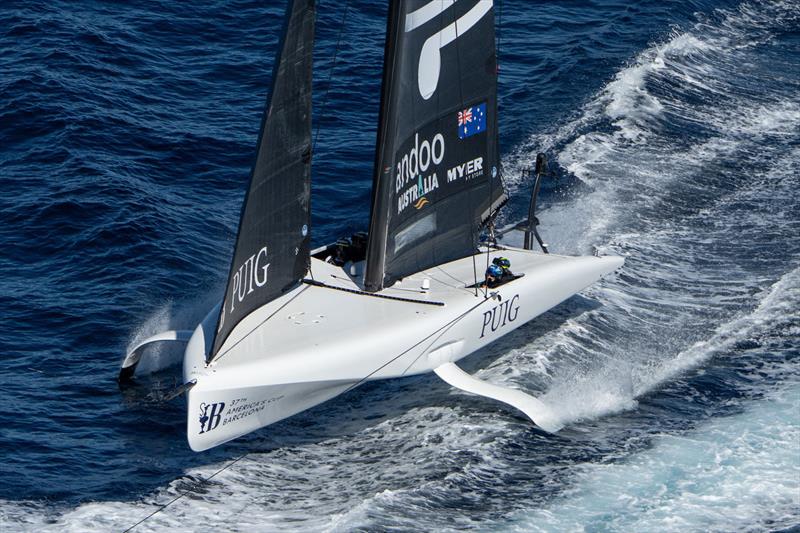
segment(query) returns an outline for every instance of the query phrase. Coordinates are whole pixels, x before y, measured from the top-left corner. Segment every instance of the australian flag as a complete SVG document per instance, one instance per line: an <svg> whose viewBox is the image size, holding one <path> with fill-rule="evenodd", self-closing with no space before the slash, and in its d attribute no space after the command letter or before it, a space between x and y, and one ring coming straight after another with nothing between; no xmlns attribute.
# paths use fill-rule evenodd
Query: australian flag
<svg viewBox="0 0 800 533"><path fill-rule="evenodd" d="M457 115L459 138L463 139L482 132L486 130L486 103L481 104L458 111Z"/></svg>

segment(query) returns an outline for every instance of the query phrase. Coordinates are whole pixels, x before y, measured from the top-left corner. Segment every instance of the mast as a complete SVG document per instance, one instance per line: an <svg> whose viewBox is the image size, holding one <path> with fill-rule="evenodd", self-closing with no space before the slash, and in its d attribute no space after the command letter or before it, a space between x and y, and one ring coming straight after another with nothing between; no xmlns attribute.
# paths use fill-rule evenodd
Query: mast
<svg viewBox="0 0 800 533"><path fill-rule="evenodd" d="M380 116L373 181L373 196L365 278L365 289L375 292L405 276L438 264L474 254L482 224L505 196L500 177L497 141L496 84L496 63L493 0L391 0L389 8Z"/></svg>
<svg viewBox="0 0 800 533"><path fill-rule="evenodd" d="M366 264L367 268L364 281L366 290L372 292L382 289L383 275L385 267L385 254L388 225L388 211L385 207L383 199L389 195L385 189L389 182L383 178L382 164L386 157L386 142L389 126L389 108L388 104L391 100L391 91L393 84L393 74L395 70L395 50L397 42L400 11L403 2L399 0L390 0L388 9L380 110L373 178L372 197Z"/></svg>
<svg viewBox="0 0 800 533"><path fill-rule="evenodd" d="M215 357L236 325L253 311L280 296L298 284L308 270L310 250L311 105L312 75L312 53L314 34L315 0L289 0L283 30L273 71L271 89L267 99L258 140L256 157L241 214L236 244L217 327L217 331L209 361Z"/></svg>

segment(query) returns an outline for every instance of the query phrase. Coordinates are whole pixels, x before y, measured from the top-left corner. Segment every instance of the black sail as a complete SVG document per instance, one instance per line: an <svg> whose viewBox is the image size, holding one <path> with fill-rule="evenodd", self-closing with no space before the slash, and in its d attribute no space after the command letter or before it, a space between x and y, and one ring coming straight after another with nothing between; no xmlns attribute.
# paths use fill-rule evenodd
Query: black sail
<svg viewBox="0 0 800 533"><path fill-rule="evenodd" d="M482 223L505 198L500 176L497 140L497 70L493 0L391 0L389 10L380 119L373 186L373 199L365 279L366 290L376 291L404 276L475 252Z"/></svg>
<svg viewBox="0 0 800 533"><path fill-rule="evenodd" d="M315 0L290 0L272 78L272 83L261 125L256 158L241 215L235 250L218 324L212 354L216 355L235 326L251 312L285 293L303 278L308 268L310 248L311 98L312 84L312 51L314 34Z"/></svg>

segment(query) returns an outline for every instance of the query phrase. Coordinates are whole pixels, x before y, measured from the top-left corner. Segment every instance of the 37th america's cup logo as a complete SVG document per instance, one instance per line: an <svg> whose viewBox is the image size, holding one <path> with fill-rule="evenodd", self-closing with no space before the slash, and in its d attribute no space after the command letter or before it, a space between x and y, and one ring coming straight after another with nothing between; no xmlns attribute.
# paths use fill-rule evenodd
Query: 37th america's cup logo
<svg viewBox="0 0 800 533"><path fill-rule="evenodd" d="M468 31L480 21L493 8L493 0L478 0L474 7L453 23L447 26L427 39L424 43L421 50L418 71L418 85L420 93L423 99L427 100L435 93L438 83L441 66L441 57L440 50ZM433 0L418 9L406 15L405 24L405 32L411 32L434 18L452 6L456 0Z"/></svg>
<svg viewBox="0 0 800 533"><path fill-rule="evenodd" d="M214 429L219 425L225 405L224 401L210 404L202 403L200 405L200 413L199 420L201 428L199 434L205 433Z"/></svg>

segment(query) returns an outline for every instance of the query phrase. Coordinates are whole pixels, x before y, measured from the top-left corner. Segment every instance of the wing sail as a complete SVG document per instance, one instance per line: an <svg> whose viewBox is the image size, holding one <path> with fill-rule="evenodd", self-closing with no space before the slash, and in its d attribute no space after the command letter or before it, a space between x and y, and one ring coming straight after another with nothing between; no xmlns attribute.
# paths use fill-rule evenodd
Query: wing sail
<svg viewBox="0 0 800 533"><path fill-rule="evenodd" d="M315 0L290 0L283 33L272 77L272 86L266 105L257 146L257 153L242 211L236 245L217 328L211 359L218 353L237 323L253 311L283 294L303 278L308 268L310 248L311 106L312 59L315 16Z"/></svg>
<svg viewBox="0 0 800 533"><path fill-rule="evenodd" d="M497 140L497 73L493 0L392 0L389 8L382 97L373 186L373 199L365 280L366 289L376 291L408 274L474 253L483 222L493 207L501 203L505 193L501 182Z"/></svg>

